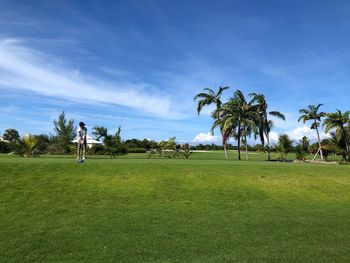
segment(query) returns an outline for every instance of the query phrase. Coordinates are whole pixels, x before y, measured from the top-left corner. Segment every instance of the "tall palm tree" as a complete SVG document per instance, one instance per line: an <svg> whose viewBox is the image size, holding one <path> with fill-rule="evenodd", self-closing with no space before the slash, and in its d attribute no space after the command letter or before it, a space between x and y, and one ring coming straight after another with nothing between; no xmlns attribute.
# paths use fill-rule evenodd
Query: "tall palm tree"
<svg viewBox="0 0 350 263"><path fill-rule="evenodd" d="M323 112L318 112L319 108L324 104L318 104L317 106L315 105L309 105L307 109L300 109L299 112L301 114L298 120L299 121L303 120L303 123L306 123L306 121L312 121L311 129L315 129L317 133L319 148L317 152L314 157L314 159L317 155L319 151L320 153L321 158L322 162L324 160L323 155L320 137L318 129L319 125L320 127L321 118L322 118L327 114Z"/></svg>
<svg viewBox="0 0 350 263"><path fill-rule="evenodd" d="M269 137L273 124L272 120L269 119L268 116L272 116L285 121L285 117L281 112L277 111L268 111L268 105L265 96L262 94L254 93L250 93L249 96L252 97L252 102L257 103L257 111L259 115L259 117L256 124L257 128L257 133L259 136L263 149L265 146L265 137L267 141L268 159L269 160L271 160L270 147L270 137Z"/></svg>
<svg viewBox="0 0 350 263"><path fill-rule="evenodd" d="M248 136L248 126L252 127L253 120L257 118L256 106L252 104L252 101L247 102L243 94L240 90L236 90L233 97L229 101L223 105L222 112L222 116L221 120L213 124L221 125L224 133L234 137L237 139L238 149L238 159L241 160L241 146L242 136Z"/></svg>
<svg viewBox="0 0 350 263"><path fill-rule="evenodd" d="M332 129L336 129L336 133L341 139L342 137L345 143L345 144L347 159L347 161L350 161L350 148L348 134L348 130L347 132L348 127L346 127L347 123L349 126L350 122L350 111L347 111L343 113L339 110L337 109L335 113L332 113L326 114L326 118L323 122L323 126L325 126L325 132L327 133Z"/></svg>
<svg viewBox="0 0 350 263"><path fill-rule="evenodd" d="M220 123L221 113L221 109L223 104L221 100L221 96L224 90L228 89L230 87L219 87L218 91L215 93L212 89L208 88L203 89L203 92L199 93L194 97L194 101L198 102L197 106L197 110L198 114L199 115L203 108L203 107L214 104L216 108L213 113L214 122L216 122ZM220 130L222 138L225 155L226 161L228 158L227 149L226 144L227 146L227 140L224 139L224 134L223 130L221 126L217 126Z"/></svg>
<svg viewBox="0 0 350 263"><path fill-rule="evenodd" d="M249 160L248 153L248 146L247 137L251 137L251 136L254 132L254 136L256 140L257 127L256 122L257 124L257 118L255 114L250 113L251 117L250 115L249 118L244 118L242 121L243 126L242 131L242 143L244 143L245 148L245 152L246 160Z"/></svg>

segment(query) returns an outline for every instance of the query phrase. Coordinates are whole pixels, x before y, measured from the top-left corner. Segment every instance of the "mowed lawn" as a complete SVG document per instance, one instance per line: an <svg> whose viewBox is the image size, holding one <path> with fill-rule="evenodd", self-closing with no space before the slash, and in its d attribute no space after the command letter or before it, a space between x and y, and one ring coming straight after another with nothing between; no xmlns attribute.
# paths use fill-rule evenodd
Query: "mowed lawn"
<svg viewBox="0 0 350 263"><path fill-rule="evenodd" d="M183 160L149 159L89 159L84 165L67 158L37 158L33 159L0 157L0 262L328 262L350 262L350 166L267 162L263 161L233 161L198 159Z"/></svg>

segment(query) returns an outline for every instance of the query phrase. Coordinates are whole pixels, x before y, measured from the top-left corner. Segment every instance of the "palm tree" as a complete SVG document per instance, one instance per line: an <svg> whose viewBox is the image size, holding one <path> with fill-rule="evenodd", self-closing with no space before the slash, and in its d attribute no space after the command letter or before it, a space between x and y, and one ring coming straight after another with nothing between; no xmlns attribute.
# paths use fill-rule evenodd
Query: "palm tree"
<svg viewBox="0 0 350 263"><path fill-rule="evenodd" d="M323 122L323 126L325 126L325 132L327 133L332 129L336 129L336 133L339 137L344 139L346 151L347 161L350 161L350 150L348 134L346 125L350 123L350 111L347 111L343 113L339 110L337 109L335 113L332 113L326 114L326 118Z"/></svg>
<svg viewBox="0 0 350 263"><path fill-rule="evenodd" d="M199 93L194 97L194 101L198 101L197 109L198 115L199 115L202 110L204 106L215 104L216 108L213 113L214 122L220 120L221 116L221 111L222 105L221 96L223 91L229 88L230 87L219 87L219 90L215 93L212 89L208 88L203 89L203 92ZM218 126L220 130L222 138L225 155L226 160L228 159L227 148L226 146L227 142L224 138L224 134L223 130L221 126Z"/></svg>
<svg viewBox="0 0 350 263"><path fill-rule="evenodd" d="M293 145L293 140L290 140L289 136L287 134L283 134L279 136L278 140L277 149L280 154L281 157L283 161L286 161L287 154L292 151L293 148L292 143Z"/></svg>
<svg viewBox="0 0 350 263"><path fill-rule="evenodd" d="M238 159L241 160L241 146L242 136L244 136L246 142L246 136L250 136L249 130L254 128L253 123L257 118L256 105L252 105L252 101L247 102L243 94L240 90L236 90L233 97L229 101L223 105L222 110L222 116L220 120L214 123L214 126L221 126L227 140L232 136L237 139L238 147Z"/></svg>
<svg viewBox="0 0 350 263"><path fill-rule="evenodd" d="M18 146L17 153L23 156L24 157L34 157L39 155L38 148L38 141L36 137L29 134L27 134L23 136L23 138L17 140L18 142Z"/></svg>
<svg viewBox="0 0 350 263"><path fill-rule="evenodd" d="M243 138L242 139L242 143L244 143L245 149L246 160L249 160L248 153L248 148L247 137L250 137L254 132L254 136L257 133L257 125L256 127L257 120L253 118L255 117L256 119L256 115L250 113L251 117L250 115L251 118L246 118L243 120L242 121L243 126L242 130L242 134ZM255 137L256 140L256 136L253 137Z"/></svg>
<svg viewBox="0 0 350 263"><path fill-rule="evenodd" d="M331 145L333 146L335 152L342 155L343 160L346 160L347 158L347 154L345 149L346 147L344 136L341 136L340 134L333 131L334 132L330 132L330 136L331 136L329 140ZM349 126L347 130L346 128L346 132L350 137L350 128Z"/></svg>
<svg viewBox="0 0 350 263"><path fill-rule="evenodd" d="M250 92L249 96L252 97L252 101L257 104L257 109L259 116L259 117L256 124L257 128L257 132L259 136L263 149L265 146L265 137L267 141L268 159L269 160L271 160L270 147L270 137L269 137L273 124L272 120L269 120L268 116L272 116L281 119L285 121L285 117L281 112L277 111L268 111L268 105L265 97L263 94L251 93Z"/></svg>
<svg viewBox="0 0 350 263"><path fill-rule="evenodd" d="M309 105L307 109L300 109L299 112L301 114L298 120L299 121L303 120L303 123L306 123L306 121L312 121L311 129L315 129L317 133L319 148L315 155L313 159L315 159L319 151L320 153L321 158L322 162L324 160L323 155L320 137L318 129L319 126L322 118L327 114L323 112L318 112L319 108L324 104L318 104L317 106L315 105Z"/></svg>

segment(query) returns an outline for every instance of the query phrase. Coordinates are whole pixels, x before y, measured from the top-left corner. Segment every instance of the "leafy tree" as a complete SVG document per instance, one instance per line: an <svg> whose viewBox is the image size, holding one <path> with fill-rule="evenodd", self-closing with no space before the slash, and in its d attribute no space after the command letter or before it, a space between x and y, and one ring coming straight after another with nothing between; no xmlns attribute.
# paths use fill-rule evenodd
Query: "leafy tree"
<svg viewBox="0 0 350 263"><path fill-rule="evenodd" d="M54 120L54 130L56 133L59 147L60 147L66 155L70 152L69 146L76 136L76 129L74 125L74 119L67 120L65 114L64 110L60 115L59 115L57 120Z"/></svg>
<svg viewBox="0 0 350 263"><path fill-rule="evenodd" d="M307 156L309 152L309 145L310 147L309 139L305 136L303 136L299 143L295 148L296 159L300 161L305 161Z"/></svg>
<svg viewBox="0 0 350 263"><path fill-rule="evenodd" d="M309 137L303 136L301 140L300 139L300 144L302 148L303 151L307 153L309 153L310 140L307 138Z"/></svg>
<svg viewBox="0 0 350 263"><path fill-rule="evenodd" d="M197 108L198 116L202 110L204 106L206 106L214 104L216 107L215 111L213 112L212 117L214 118L214 122L218 122L220 120L221 116L221 111L222 105L221 96L224 90L228 89L230 87L219 87L218 91L216 93L211 89L207 88L203 89L203 92L199 93L194 97L194 101L198 101ZM225 140L225 135L223 129L223 127L219 126L220 131L221 133L224 149L226 161L228 158L227 150L226 148L227 140Z"/></svg>
<svg viewBox="0 0 350 263"><path fill-rule="evenodd" d="M321 159L323 162L323 154L322 150L321 141L318 129L319 125L320 127L321 118L322 118L327 114L323 112L318 112L319 108L324 104L318 104L317 106L315 105L309 105L307 109L301 109L299 110L300 116L298 121L304 120L303 121L303 123L306 123L306 121L312 121L311 129L315 129L317 133L319 147L318 151L320 152ZM314 158L316 157L317 153L316 154Z"/></svg>
<svg viewBox="0 0 350 263"><path fill-rule="evenodd" d="M276 148L280 155L280 158L284 161L286 161L286 158L289 152L290 153L293 149L293 145L292 147L293 141L294 140L291 140L287 134L283 134L279 136L277 146Z"/></svg>
<svg viewBox="0 0 350 263"><path fill-rule="evenodd" d="M92 130L92 134L96 137L97 140L103 139L103 142L106 147L115 147L120 146L122 142L121 135L121 127L119 126L117 131L115 135L108 134L108 129L102 126L94 126Z"/></svg>
<svg viewBox="0 0 350 263"><path fill-rule="evenodd" d="M257 111L259 115L259 117L256 123L257 129L257 133L259 136L263 149L265 146L265 137L267 141L268 160L271 160L270 149L270 133L273 126L273 122L269 119L269 115L279 119L285 120L285 117L281 112L277 111L268 111L268 104L264 95L262 94L254 93L250 93L249 96L253 98L252 99L253 102L258 104L257 109Z"/></svg>
<svg viewBox="0 0 350 263"><path fill-rule="evenodd" d="M190 147L188 143L187 143L183 145L182 146L181 150L182 149L183 156L187 159L189 159L190 155L193 153L190 149Z"/></svg>
<svg viewBox="0 0 350 263"><path fill-rule="evenodd" d="M347 111L343 113L339 110L338 110L334 113L332 113L326 114L326 118L323 122L323 126L325 126L325 131L327 134L330 130L335 129L335 131L338 137L344 141L345 145L346 157L347 161L350 161L350 152L349 137L348 130L349 126L345 126L350 123L350 111Z"/></svg>
<svg viewBox="0 0 350 263"><path fill-rule="evenodd" d="M96 137L97 140L100 140L102 138L104 141L107 136L108 136L108 132L107 128L106 128L102 126L94 126L92 130L92 134Z"/></svg>
<svg viewBox="0 0 350 263"><path fill-rule="evenodd" d="M181 157L181 153L180 150L181 146L179 146L176 142L176 137L172 137L167 140L163 140L159 142L158 143L158 147L154 149L152 149L149 156L154 156L170 158L177 158Z"/></svg>
<svg viewBox="0 0 350 263"><path fill-rule="evenodd" d="M9 128L11 129L6 129L2 137L3 137L3 139L8 141L11 142L15 142L19 140L20 138L18 131L15 129Z"/></svg>
<svg viewBox="0 0 350 263"><path fill-rule="evenodd" d="M121 126L119 126L116 133L114 137L115 143L120 144L122 143L121 134Z"/></svg>
<svg viewBox="0 0 350 263"><path fill-rule="evenodd" d="M9 153L11 151L9 143L2 141L0 141L0 153Z"/></svg>
<svg viewBox="0 0 350 263"><path fill-rule="evenodd" d="M37 151L41 154L45 153L50 143L50 139L48 135L44 134L40 134L38 135L34 135L37 141Z"/></svg>

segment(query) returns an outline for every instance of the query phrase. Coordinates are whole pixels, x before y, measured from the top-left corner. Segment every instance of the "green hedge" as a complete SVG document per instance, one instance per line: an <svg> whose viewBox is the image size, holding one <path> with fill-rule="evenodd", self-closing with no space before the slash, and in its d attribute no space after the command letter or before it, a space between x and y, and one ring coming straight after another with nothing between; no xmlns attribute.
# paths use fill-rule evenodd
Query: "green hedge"
<svg viewBox="0 0 350 263"><path fill-rule="evenodd" d="M145 153L148 151L144 148L129 148L128 151L128 153Z"/></svg>

